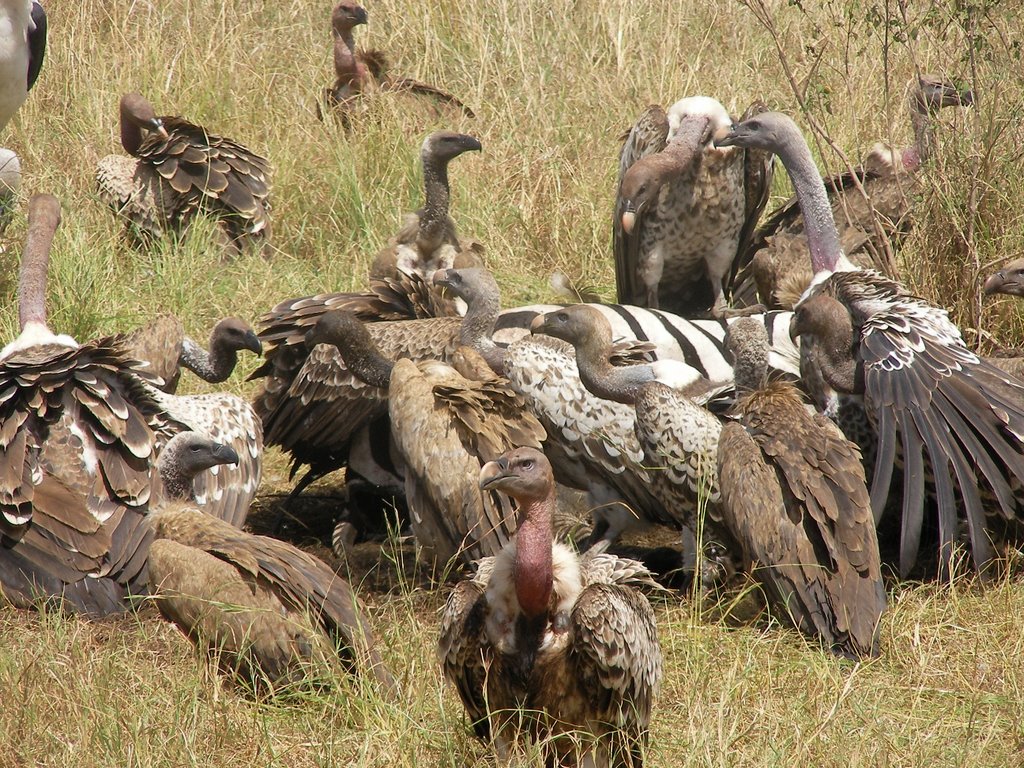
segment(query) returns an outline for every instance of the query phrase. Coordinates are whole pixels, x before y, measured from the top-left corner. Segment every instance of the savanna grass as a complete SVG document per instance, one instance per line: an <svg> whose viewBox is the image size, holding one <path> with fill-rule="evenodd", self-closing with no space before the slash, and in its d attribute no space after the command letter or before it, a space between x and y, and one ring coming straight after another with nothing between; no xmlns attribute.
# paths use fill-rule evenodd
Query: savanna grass
<svg viewBox="0 0 1024 768"><path fill-rule="evenodd" d="M372 4L362 43L387 50L397 71L447 88L478 112L473 120L403 95L370 94L350 130L315 118L317 93L330 81L329 4L278 0L49 0L50 45L40 82L2 140L23 156L24 192L53 192L64 202L64 223L55 243L49 293L53 327L83 337L130 328L161 310L178 312L191 333L204 337L215 320L229 312L252 319L286 297L362 286L372 257L421 198L418 148L428 131L447 127L477 134L485 149L453 163L453 213L462 231L483 241L508 305L552 299L547 276L557 268L613 298L610 226L619 137L645 105L700 92L715 96L736 114L757 97L817 128L815 153L826 172L844 167L833 146L855 163L874 141L910 142L904 86L916 70L956 77L975 88L977 106L942 117L940 154L920 196L921 223L898 257L908 281L970 328L986 327L984 344L1013 344L1024 327L1012 302L979 302L979 275L1022 249L1020 149L1024 87L1018 78L1022 13L1011 3L770 2L760 22L744 4L665 0L443 0L431 3L385 0ZM454 692L444 687L432 653L442 595L417 580L399 579L390 589L351 573L367 603L387 660L405 686L400 702L383 701L367 682L343 680L327 691L300 691L273 701L254 700L225 682L187 640L148 609L138 617L96 623L0 611L1 766L465 766L488 761L486 749L471 739ZM1014 580L981 587L969 578L947 586L906 586L893 590L882 630L882 658L856 667L836 660L777 625L730 629L682 601L657 606L667 674L652 728L649 764L688 766L1019 766L1024 748L1024 649L1020 629L1024 592ZM143 92L163 114L180 114L266 154L273 161L274 251L222 261L207 226L185 241L141 253L130 249L94 192L93 164L117 146L116 103L129 89ZM25 229L23 216L3 236L0 329L8 339L15 333L14 275ZM286 489L286 467L272 459L263 493ZM250 357L228 387L249 395ZM790 193L784 174L777 174L776 201ZM409 570L397 555L384 562L399 573Z"/></svg>

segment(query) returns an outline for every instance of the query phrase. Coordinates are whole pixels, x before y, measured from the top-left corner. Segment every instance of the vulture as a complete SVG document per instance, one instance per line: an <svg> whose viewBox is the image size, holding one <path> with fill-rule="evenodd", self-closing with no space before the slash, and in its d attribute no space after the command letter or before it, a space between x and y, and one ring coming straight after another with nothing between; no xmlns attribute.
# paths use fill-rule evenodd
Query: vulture
<svg viewBox="0 0 1024 768"><path fill-rule="evenodd" d="M350 452L353 440L389 433L387 426L378 422L388 411L386 392L360 381L348 368L335 347L326 343L308 347L305 338L313 326L302 307L280 314L273 310L260 321L265 331L260 335L266 345L264 364L251 377L265 377L263 389L254 400L255 411L262 420L267 444L276 445L291 454L293 475L303 464L311 467L292 492L294 497L312 481L348 464L351 471ZM466 316L373 323L366 329L381 354L387 359L447 360L459 345L481 349L489 338L499 309L500 297L494 278L482 268L458 270L458 294L469 306ZM316 319L324 313L323 304L313 307ZM363 430L376 422L368 437ZM377 453L388 454L386 442Z"/></svg>
<svg viewBox="0 0 1024 768"><path fill-rule="evenodd" d="M66 335L55 335L46 325L45 294L49 249L60 218L60 204L50 195L36 195L30 200L28 233L19 280L20 335L0 352L0 560L0 589L5 599L22 608L48 600L70 612L98 616L125 611L127 595L145 590L145 561L150 534L146 520L152 489L157 479L154 461L158 439L169 436L170 425L142 382L140 364L126 359L116 339L102 339L79 344Z"/></svg>
<svg viewBox="0 0 1024 768"><path fill-rule="evenodd" d="M480 244L470 239L461 238L457 235L455 225L449 214L450 192L448 176L448 166L451 160L468 151L481 151L482 147L478 139L465 134L443 131L432 134L425 139L421 149L424 184L424 206L418 210L405 216L400 231L385 248L376 255L370 270L370 278L394 277L399 273L416 273L427 279L436 269L481 266L479 255L482 251Z"/></svg>
<svg viewBox="0 0 1024 768"><path fill-rule="evenodd" d="M386 690L394 690L395 682L376 651L371 629L362 614L361 606L350 585L321 561L283 541L245 533L194 508L191 480L201 471L238 460L233 450L197 433L185 431L172 437L157 460L164 492L149 520L154 536L148 559L149 588L162 614L193 639L215 652L222 666L245 681L296 682L307 676L309 662L330 662L339 655L348 669L368 669Z"/></svg>
<svg viewBox="0 0 1024 768"><path fill-rule="evenodd" d="M833 217L838 224L842 249L857 264L890 273L887 241L897 245L909 231L912 221L912 204L919 172L932 156L935 143L933 117L944 107L969 105L973 103L972 91L956 89L955 84L932 75L924 75L908 83L908 105L915 142L912 147L895 151L879 142L872 148L863 165L851 172L842 172L827 179L826 186ZM790 309L806 287L811 275L806 266L807 237L799 200L794 196L771 214L750 241L745 259L750 264L738 281L754 283L762 304L772 308Z"/></svg>
<svg viewBox="0 0 1024 768"><path fill-rule="evenodd" d="M1017 259L1008 263L1003 267L988 277L983 286L983 290L986 295L1001 294L1020 297L1024 295L1024 259ZM1024 379L1024 349L1010 347L996 350L988 360L1001 369L1019 378Z"/></svg>
<svg viewBox="0 0 1024 768"><path fill-rule="evenodd" d="M593 413L615 412L617 419L594 424L586 441L599 441L623 471L640 480L657 502L653 516L648 506L631 505L634 516L652 516L655 521L697 530L698 507L719 502L715 467L720 421L697 401L695 396L706 395L714 388L691 368L672 360L615 367L611 361L612 337L609 325L600 312L588 305L574 305L537 317L531 327L532 333L549 335L573 346L580 384L599 402ZM610 522L603 535L613 539L619 527ZM595 534L600 534L605 522L598 519Z"/></svg>
<svg viewBox="0 0 1024 768"><path fill-rule="evenodd" d="M0 129L6 126L25 100L29 91L37 80L43 63L47 34L47 18L42 5L36 0L8 0L0 6Z"/></svg>
<svg viewBox="0 0 1024 768"><path fill-rule="evenodd" d="M608 767L642 766L651 709L662 678L662 660L653 611L645 596L635 588L651 580L641 563L592 551L580 556L553 539L552 522L556 504L555 485L550 464L540 450L519 447L484 465L478 480L483 491L502 490L519 502L520 522L515 538L495 556L480 561L474 576L459 583L450 594L442 614L438 653L445 678L456 687L477 736L494 742L503 764L529 739L544 742L548 764Z"/></svg>
<svg viewBox="0 0 1024 768"><path fill-rule="evenodd" d="M149 363L151 373L163 380L160 389L171 394L175 393L179 382L181 366L187 368L206 382L219 383L226 381L236 367L238 351L249 350L258 355L262 353L262 345L251 326L243 320L234 317L224 318L216 324L209 338L209 352L185 334L181 320L171 314L162 314L146 325L124 335L123 343L131 358Z"/></svg>
<svg viewBox="0 0 1024 768"><path fill-rule="evenodd" d="M772 157L765 152L715 147L712 139L725 133L733 122L725 108L711 97L685 97L665 111L659 106L649 106L629 132L620 154L619 181L613 227L618 302L660 309L688 317L708 314L719 319L728 313L726 296L737 268L738 255L743 254L768 196L772 175ZM759 103L747 110L746 117L765 109Z"/></svg>
<svg viewBox="0 0 1024 768"><path fill-rule="evenodd" d="M736 420L723 425L718 443L717 465L723 519L741 545L748 572L761 584L776 615L787 619L806 636L819 639L836 654L855 660L878 655L878 625L886 604L875 526L860 453L829 418L807 410L800 392L792 383L767 380L768 343L763 325L745 317L730 326L726 342L734 358L735 382L739 396L732 413Z"/></svg>
<svg viewBox="0 0 1024 768"><path fill-rule="evenodd" d="M262 249L270 238L269 167L267 160L234 141L209 133L202 127L175 116L158 117L150 104L138 93L123 95L120 102L121 143L128 155L108 155L97 163L97 183L100 196L116 214L126 219L129 233L137 243L161 237L166 233L183 234L197 215L204 214L216 219L219 238L228 252L236 252L249 245Z"/></svg>
<svg viewBox="0 0 1024 768"><path fill-rule="evenodd" d="M13 218L15 210L18 204L18 195L21 185L21 172L20 159L16 153L6 148L0 148L0 235L5 232Z"/></svg>
<svg viewBox="0 0 1024 768"><path fill-rule="evenodd" d="M997 368L968 349L946 312L911 294L897 282L875 271L855 268L843 254L824 185L799 127L785 115L768 112L736 125L719 143L751 147L775 152L787 168L805 217L813 283L796 308L790 332L801 339L801 366L806 384L818 387L815 403L834 402L836 395L859 397L874 433L874 469L871 481L871 501L876 523L881 521L898 461L904 482L898 522L900 573L905 576L916 566L922 543L936 539L939 571L943 576L952 572L961 521L965 523L974 566L982 572L993 558L992 542L1020 524L1014 489L1024 478L1024 383ZM992 495L987 514L983 494ZM926 509L934 509L934 518L926 520Z"/></svg>
<svg viewBox="0 0 1024 768"><path fill-rule="evenodd" d="M450 357L450 363L430 359L417 362L408 359L388 360L377 350L366 326L348 312L333 312L321 318L311 335L311 343L334 345L351 374L386 397L392 440L404 474L404 489L414 536L429 560L443 567L458 557L468 563L501 551L514 533L514 510L508 497L500 493L481 494L477 482L481 467L511 448L523 445L539 448L545 431L504 379L497 376L475 349L460 345ZM457 270L450 280L462 279Z"/></svg>
<svg viewBox="0 0 1024 768"><path fill-rule="evenodd" d="M354 27L368 23L368 14L364 8L351 0L343 0L334 7L331 17L335 79L333 86L324 90L324 102L328 109L339 110L345 120L352 104L363 92L374 87L386 91L408 92L429 96L442 103L460 109L467 117L474 117L474 112L454 96L438 88L388 71L389 64L385 54L378 50L356 49L353 33Z"/></svg>

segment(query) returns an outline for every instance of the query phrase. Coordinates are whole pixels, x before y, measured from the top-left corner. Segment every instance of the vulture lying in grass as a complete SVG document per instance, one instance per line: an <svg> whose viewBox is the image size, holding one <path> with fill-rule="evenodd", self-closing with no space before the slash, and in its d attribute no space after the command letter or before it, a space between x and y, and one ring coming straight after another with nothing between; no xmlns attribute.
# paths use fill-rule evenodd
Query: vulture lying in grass
<svg viewBox="0 0 1024 768"><path fill-rule="evenodd" d="M886 604L876 532L859 451L825 415L808 413L801 394L792 383L768 380L768 343L762 324L743 318L729 327L728 346L734 357L735 382L739 397L733 412L738 421L724 424L719 438L717 460L722 516L742 548L748 571L763 587L774 615L785 618L806 635L819 639L836 654L855 659L877 655L879 621Z"/></svg>
<svg viewBox="0 0 1024 768"><path fill-rule="evenodd" d="M305 336L310 326L302 307L281 316L271 311L260 323L279 340L275 345L263 334L266 362L252 376L267 378L253 405L263 421L267 444L278 445L292 455L292 474L305 463L311 467L293 491L293 497L312 481L350 463L352 446L370 425L379 422L372 432L388 435L387 423L378 421L388 413L386 391L367 385L351 373L335 347L326 343L307 347ZM366 329L381 354L387 359L447 360L460 344L480 350L488 345L500 302L497 284L487 271L476 268L460 270L457 294L470 306L464 318L450 317L370 324ZM317 317L323 314L323 306L315 307Z"/></svg>
<svg viewBox="0 0 1024 768"><path fill-rule="evenodd" d="M915 141L913 146L897 151L880 143L874 146L861 167L834 175L825 182L833 217L839 227L841 247L856 264L889 273L894 269L887 255L892 246L897 246L912 226L914 196L919 188L919 174L932 156L936 144L934 118L943 107L970 105L973 101L972 91L959 89L952 83L928 74L908 83L908 107ZM790 309L806 287L811 277L806 260L807 236L798 198L794 196L772 213L750 241L745 259L750 264L737 281L754 284L761 301L767 307Z"/></svg>
<svg viewBox="0 0 1024 768"><path fill-rule="evenodd" d="M375 258L370 271L370 278L393 277L400 273L416 273L427 279L436 269L481 266L480 255L482 248L478 242L458 237L454 222L449 215L450 194L448 167L451 160L468 151L481 151L481 142L472 136L445 131L429 135L421 147L424 185L424 206L418 210L405 215L401 228L396 236Z"/></svg>
<svg viewBox="0 0 1024 768"><path fill-rule="evenodd" d="M968 349L946 312L909 293L902 285L876 272L854 268L842 253L825 188L800 130L789 117L770 112L738 124L719 142L775 152L785 165L799 197L807 229L813 284L796 308L791 332L801 339L801 368L817 404L834 403L836 394L860 397L875 436L871 500L876 522L882 519L896 467L903 469L902 501L898 522L900 574L908 575L917 563L922 545L936 548L940 573L949 574L954 564L961 522L965 522L974 566L983 571L993 558L993 542L1019 526L1020 514L1014 490L1024 479L1024 383L1001 371ZM986 509L983 497L994 496Z"/></svg>
<svg viewBox="0 0 1024 768"><path fill-rule="evenodd" d="M648 107L630 131L621 151L619 181L613 226L618 301L692 317L710 312L713 317L723 317L727 311L726 295L759 216L767 200L772 174L772 157L765 152L715 147L713 138L726 132L733 121L721 103L707 97L688 97L677 102L666 112L659 106ZM753 105L745 116L764 110L762 105Z"/></svg>
<svg viewBox="0 0 1024 768"><path fill-rule="evenodd" d="M359 602L350 586L321 561L283 541L245 533L196 509L191 480L203 470L237 461L237 455L229 448L191 431L177 434L163 450L158 462L164 495L149 521L154 533L148 561L149 584L161 612L195 640L214 652L222 666L248 683L297 682L316 670L315 664L333 666L339 658L349 670L369 671L386 690L394 690L396 683L379 656Z"/></svg>
<svg viewBox="0 0 1024 768"><path fill-rule="evenodd" d="M437 360L388 360L376 347L367 327L350 313L335 312L322 317L311 335L311 343L334 345L351 374L386 398L392 441L403 470L405 495L416 540L429 559L442 568L458 557L469 563L483 556L496 554L508 543L514 530L514 509L504 493L481 494L476 481L482 465L519 444L539 448L544 436L543 428L504 379L497 377L477 351L460 345L450 357L451 364ZM456 269L450 279L462 279Z"/></svg>
<svg viewBox="0 0 1024 768"><path fill-rule="evenodd" d="M364 8L351 0L344 0L334 7L331 18L334 66L336 79L332 87L325 89L324 101L327 108L339 111L345 121L353 103L362 93L375 87L384 91L408 92L431 97L442 103L459 109L469 117L474 117L474 112L454 96L434 86L389 72L387 58L381 50L356 50L353 32L354 27L368 23L368 14Z"/></svg>
<svg viewBox="0 0 1024 768"><path fill-rule="evenodd" d="M456 687L477 736L493 741L504 764L527 740L544 741L548 764L610 767L642 765L651 711L662 678L662 661L653 612L646 598L633 585L650 584L650 574L637 562L593 552L580 556L553 540L552 525L556 501L553 474L544 453L532 448L517 448L484 465L478 480L483 491L503 491L519 502L521 520L516 536L497 556L480 561L475 576L456 585L442 613L438 651L445 677Z"/></svg>
<svg viewBox="0 0 1024 768"><path fill-rule="evenodd" d="M47 30L47 18L42 5L35 0L8 0L0 6L0 129L4 128L20 107L38 78L42 65L46 46Z"/></svg>
<svg viewBox="0 0 1024 768"><path fill-rule="evenodd" d="M128 155L107 155L97 164L97 180L100 196L116 214L127 219L129 232L137 242L185 232L196 216L204 214L216 219L221 243L231 252L250 246L262 248L270 239L269 166L267 160L238 143L207 132L205 128L173 116L157 117L153 108L140 94L131 93L123 96L120 102L121 143Z"/></svg>
<svg viewBox="0 0 1024 768"><path fill-rule="evenodd" d="M145 521L156 476L154 461L159 434L169 438L169 425L140 379L138 363L125 359L115 338L79 343L67 336L53 334L46 325L45 293L50 244L60 219L60 204L50 195L35 195L30 202L28 235L21 268L18 299L21 334L0 353L0 448L2 452L0 479L0 589L5 599L22 608L47 600L70 612L99 616L126 610L126 595L144 590L149 531Z"/></svg>
<svg viewBox="0 0 1024 768"><path fill-rule="evenodd" d="M149 323L125 334L123 343L127 352L132 358L149 363L149 370L164 382L160 389L172 395L176 391L183 366L208 383L220 383L226 381L236 367L238 351L247 350L258 355L262 353L262 345L252 328L244 321L234 317L225 318L216 324L209 338L209 351L205 350L185 333L180 319L171 314L162 314Z"/></svg>

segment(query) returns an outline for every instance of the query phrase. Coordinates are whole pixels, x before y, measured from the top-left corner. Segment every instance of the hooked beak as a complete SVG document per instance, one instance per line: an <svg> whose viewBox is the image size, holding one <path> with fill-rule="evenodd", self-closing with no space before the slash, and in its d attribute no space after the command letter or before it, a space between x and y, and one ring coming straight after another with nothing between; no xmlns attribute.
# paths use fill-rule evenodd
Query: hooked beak
<svg viewBox="0 0 1024 768"><path fill-rule="evenodd" d="M546 314L539 314L530 322L530 330L531 334L544 334L546 327Z"/></svg>
<svg viewBox="0 0 1024 768"><path fill-rule="evenodd" d="M479 479L479 487L483 490L487 491L494 490L497 485L503 480L512 476L509 472L505 460L502 458L497 460L486 463L481 469Z"/></svg>
<svg viewBox="0 0 1024 768"><path fill-rule="evenodd" d="M789 335L794 344L802 333L797 320L797 316L795 313L791 319L789 326Z"/></svg>
<svg viewBox="0 0 1024 768"><path fill-rule="evenodd" d="M734 123L729 130L720 136L715 137L714 142L714 147L719 148L724 147L737 146L742 139L742 124L738 124Z"/></svg>
<svg viewBox="0 0 1024 768"><path fill-rule="evenodd" d="M1004 290L1008 287L1016 287L1016 281L1009 279L1005 271L1000 270L989 277L985 282L983 288L984 295L991 295L997 293L1011 293L1011 291Z"/></svg>
<svg viewBox="0 0 1024 768"><path fill-rule="evenodd" d="M364 7L358 6L354 18L354 25L363 25L368 23L368 13Z"/></svg>
<svg viewBox="0 0 1024 768"><path fill-rule="evenodd" d="M260 339L253 330L248 330L243 338L243 348L253 352L258 355L262 355L263 347Z"/></svg>
<svg viewBox="0 0 1024 768"><path fill-rule="evenodd" d="M169 138L169 134L163 124L163 121L159 118L154 118L150 126L151 130L157 133L162 139L166 140Z"/></svg>
<svg viewBox="0 0 1024 768"><path fill-rule="evenodd" d="M436 286L447 288L452 286L449 276L449 269L437 269L431 275L431 283Z"/></svg>
<svg viewBox="0 0 1024 768"><path fill-rule="evenodd" d="M636 224L638 213L631 201L626 201L626 210L623 212L621 220L623 230L627 235L632 234L634 228Z"/></svg>
<svg viewBox="0 0 1024 768"><path fill-rule="evenodd" d="M237 466L239 463L239 457L236 451L228 445L220 444L215 444L212 450L213 457L221 464L232 464Z"/></svg>

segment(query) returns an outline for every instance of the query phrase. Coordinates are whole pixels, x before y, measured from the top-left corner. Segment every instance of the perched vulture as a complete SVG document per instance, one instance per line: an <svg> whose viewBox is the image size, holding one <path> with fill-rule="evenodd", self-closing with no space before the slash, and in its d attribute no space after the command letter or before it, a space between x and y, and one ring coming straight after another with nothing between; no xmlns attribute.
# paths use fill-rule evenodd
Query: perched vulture
<svg viewBox="0 0 1024 768"><path fill-rule="evenodd" d="M177 390L181 367L187 368L208 383L219 383L227 380L236 367L238 351L249 350L258 355L262 353L262 345L252 328L245 321L231 317L223 319L216 324L209 338L209 352L184 333L181 321L173 314L162 314L146 325L125 334L123 342L130 357L149 363L149 371L163 381L162 390L172 394Z"/></svg>
<svg viewBox="0 0 1024 768"><path fill-rule="evenodd" d="M399 273L417 273L426 279L437 269L480 266L481 245L470 239L461 238L457 235L455 225L449 214L450 192L448 176L448 166L451 160L468 151L482 151L480 141L469 135L444 131L431 134L423 143L421 151L425 198L423 207L405 216L400 230L396 236L375 258L370 271L370 278L394 277Z"/></svg>
<svg viewBox="0 0 1024 768"><path fill-rule="evenodd" d="M78 344L68 336L53 334L46 325L45 294L49 249L60 218L60 204L50 195L35 195L30 202L28 233L19 282L19 314L21 334L0 353L0 516L0 590L6 600L25 608L47 599L71 612L100 616L125 610L127 596L145 589L144 567L150 533L145 522L156 474L154 458L158 439L168 425L143 383L139 364L125 358L115 338Z"/></svg>
<svg viewBox="0 0 1024 768"><path fill-rule="evenodd" d="M819 639L836 654L854 659L878 655L878 625L886 604L874 520L859 451L826 416L808 411L800 393L792 383L767 380L768 343L762 324L743 318L729 327L728 346L734 357L735 380L739 398L732 413L738 421L724 424L719 438L717 462L723 519L741 545L749 572L762 585L775 615L788 619L804 634Z"/></svg>
<svg viewBox="0 0 1024 768"><path fill-rule="evenodd" d="M872 148L863 165L850 172L839 173L825 180L833 217L838 224L841 245L845 253L858 265L889 273L894 268L886 255L890 250L882 238L897 247L912 226L914 196L919 188L918 174L932 155L935 143L934 117L943 107L971 105L973 96L970 90L959 90L951 82L926 74L908 83L908 105L915 141L914 146L896 151L880 143ZM791 309L812 278L806 262L807 237L798 198L794 196L771 214L750 241L745 259L750 264L738 280L755 284L761 304L773 308Z"/></svg>
<svg viewBox="0 0 1024 768"><path fill-rule="evenodd" d="M181 432L170 440L158 461L164 492L158 509L148 518L154 534L148 561L149 586L161 612L192 638L214 651L222 665L246 681L294 682L305 678L308 664L314 660L330 663L339 655L349 669L368 669L386 689L393 690L395 683L376 651L370 627L362 615L361 606L350 586L321 561L280 540L245 533L194 508L191 481L200 471L238 460L232 449L192 432Z"/></svg>
<svg viewBox="0 0 1024 768"><path fill-rule="evenodd" d="M262 248L270 239L269 162L236 142L207 132L205 128L173 116L157 117L153 108L141 95L132 93L123 96L120 102L121 144L130 156L108 155L97 163L97 181L100 197L118 215L126 218L130 235L140 241L161 237L166 233L184 233L197 215L204 214L217 219L219 236L227 251L237 251L249 245Z"/></svg>
<svg viewBox="0 0 1024 768"><path fill-rule="evenodd" d="M688 97L677 102L666 112L659 106L648 107L630 131L621 150L619 180L613 227L618 302L670 311L688 318L709 313L714 317L723 317L727 311L726 296L738 266L737 259L745 250L768 196L772 174L772 158L767 153L715 147L713 139L728 130L733 120L720 102L708 97ZM746 117L765 109L759 103L747 110Z"/></svg>
<svg viewBox="0 0 1024 768"><path fill-rule="evenodd" d="M553 472L542 451L520 447L483 466L479 482L484 491L499 490L512 496L520 505L520 524L515 538L497 556L480 561L475 576L458 584L449 597L442 615L438 651L445 678L456 687L478 738L493 740L503 764L522 747L523 739L544 740L548 764L608 767L641 766L651 711L662 677L662 661L653 612L646 598L633 585L649 582L649 572L638 562L593 552L580 556L553 540L552 523L556 502Z"/></svg>
<svg viewBox="0 0 1024 768"><path fill-rule="evenodd" d="M265 377L264 387L254 400L254 406L263 423L267 445L277 445L292 455L292 474L305 463L311 467L292 493L296 495L310 482L348 464L352 442L364 429L388 413L386 391L367 385L352 374L333 345L323 343L308 348L305 338L310 329L302 308L296 308L289 319L272 310L262 320L266 362L251 377ZM460 344L480 350L488 342L499 310L500 295L493 277L483 269L459 270L459 294L469 306L466 316L373 323L366 329L381 354L388 359L447 360ZM322 304L314 307L317 319L324 313ZM264 334L273 334L274 344Z"/></svg>
<svg viewBox="0 0 1024 768"><path fill-rule="evenodd" d="M35 0L6 0L0 7L0 130L7 124L22 104L39 76L45 52L47 32L47 18L42 5Z"/></svg>
<svg viewBox="0 0 1024 768"><path fill-rule="evenodd" d="M480 355L470 347L460 346L451 356L451 364L437 360L387 360L376 348L366 326L349 313L335 312L322 317L312 334L311 342L334 345L352 374L386 396L392 441L403 468L405 495L416 540L429 559L442 568L458 557L467 562L498 553L508 542L514 530L514 509L504 493L481 494L477 482L482 465L514 447L524 444L539 448L545 432L506 381L495 374Z"/></svg>
<svg viewBox="0 0 1024 768"><path fill-rule="evenodd" d="M815 401L820 404L835 400L835 394L860 397L876 437L871 499L877 524L884 514L895 467L902 468L903 482L899 527L900 548L899 569L905 576L915 567L922 544L935 541L940 574L951 572L961 521L965 521L974 565L982 571L993 558L992 541L1020 522L1014 490L1024 479L1024 383L996 368L968 349L946 312L909 293L902 285L872 270L856 269L843 254L823 183L800 130L789 117L769 112L739 124L719 143L752 147L775 152L786 165L806 220L813 284L796 308L791 332L800 339L805 384L816 383ZM938 524L926 523L926 508L934 508ZM986 512L982 493L995 497Z"/></svg>
<svg viewBox="0 0 1024 768"><path fill-rule="evenodd" d="M454 96L434 86L388 72L388 62L385 54L378 50L356 50L353 33L354 27L368 23L368 12L361 6L350 0L343 0L334 7L331 18L335 80L334 85L324 90L324 101L327 108L339 110L345 120L353 102L362 93L375 87L380 90L406 92L429 96L444 104L460 109L467 117L474 117L474 112Z"/></svg>

